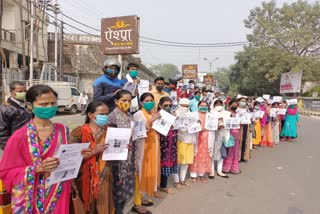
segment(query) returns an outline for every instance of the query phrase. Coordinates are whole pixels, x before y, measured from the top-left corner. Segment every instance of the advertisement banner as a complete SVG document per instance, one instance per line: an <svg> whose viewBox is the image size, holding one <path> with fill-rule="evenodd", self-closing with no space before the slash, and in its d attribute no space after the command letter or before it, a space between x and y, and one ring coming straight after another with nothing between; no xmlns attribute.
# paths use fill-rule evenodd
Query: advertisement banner
<svg viewBox="0 0 320 214"><path fill-rule="evenodd" d="M203 84L207 86L207 85L212 86L213 86L214 80L214 79L213 75L205 75L203 78Z"/></svg>
<svg viewBox="0 0 320 214"><path fill-rule="evenodd" d="M136 16L125 16L123 17L105 18L101 20L101 50L105 55L126 54L139 54L139 24L140 18Z"/></svg>
<svg viewBox="0 0 320 214"><path fill-rule="evenodd" d="M298 93L302 90L301 89L302 71L298 72L290 72L282 74L281 73L280 89L280 93L284 94L285 93Z"/></svg>
<svg viewBox="0 0 320 214"><path fill-rule="evenodd" d="M183 79L197 79L198 77L198 65L196 64L192 64L188 65L182 65L182 75Z"/></svg>

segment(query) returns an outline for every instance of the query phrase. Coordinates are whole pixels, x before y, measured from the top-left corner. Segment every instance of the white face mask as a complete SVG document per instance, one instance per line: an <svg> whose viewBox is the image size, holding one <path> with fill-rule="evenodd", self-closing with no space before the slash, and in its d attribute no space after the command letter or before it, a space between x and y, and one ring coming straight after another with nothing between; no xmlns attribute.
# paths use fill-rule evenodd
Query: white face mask
<svg viewBox="0 0 320 214"><path fill-rule="evenodd" d="M185 114L189 113L189 107L184 107L180 106L179 109L179 111L182 113L180 114Z"/></svg>
<svg viewBox="0 0 320 214"><path fill-rule="evenodd" d="M216 111L221 112L223 110L223 106L216 106L215 109Z"/></svg>

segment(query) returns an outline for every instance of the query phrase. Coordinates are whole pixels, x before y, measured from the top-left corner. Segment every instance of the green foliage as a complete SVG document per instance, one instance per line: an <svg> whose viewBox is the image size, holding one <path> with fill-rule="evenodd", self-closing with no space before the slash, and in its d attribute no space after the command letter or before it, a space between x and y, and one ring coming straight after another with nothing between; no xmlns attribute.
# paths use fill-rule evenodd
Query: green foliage
<svg viewBox="0 0 320 214"><path fill-rule="evenodd" d="M149 68L152 72L156 74L158 77L161 76L165 78L165 81L168 81L168 79L178 75L181 75L181 73L176 65L172 64L158 64L154 65L151 65Z"/></svg>
<svg viewBox="0 0 320 214"><path fill-rule="evenodd" d="M219 82L218 83L221 91L228 93L230 86L230 77L229 79L231 72L232 72L230 68L219 68L218 67L217 72L211 73L214 77L214 80Z"/></svg>

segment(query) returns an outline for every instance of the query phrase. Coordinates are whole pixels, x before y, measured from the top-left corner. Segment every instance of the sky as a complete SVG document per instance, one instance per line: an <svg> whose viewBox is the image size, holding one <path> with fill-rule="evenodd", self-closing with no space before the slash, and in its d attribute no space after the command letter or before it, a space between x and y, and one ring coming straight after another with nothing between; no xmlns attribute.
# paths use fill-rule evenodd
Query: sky
<svg viewBox="0 0 320 214"><path fill-rule="evenodd" d="M131 15L136 15L140 17L140 35L146 37L157 39L177 42L204 43L214 43L237 42L246 41L246 35L251 31L244 27L243 20L249 16L250 10L260 5L263 1L257 0L166 0L76 0L57 0L61 7L62 12L81 22L93 27L100 29L101 18ZM140 56L143 63L147 65L154 64L171 63L176 65L181 69L181 64L198 64L199 72L209 72L209 61L213 61L212 66L212 72L221 67L228 67L235 62L234 57L235 53L241 51L243 47L203 48L189 48L167 47L141 43L140 48ZM100 33L90 29L64 18L64 21L90 33L100 34ZM65 33L80 33L70 27L65 27ZM276 0L278 6L279 4L296 2L292 0ZM210 59L206 62L203 58ZM307 2L315 2L311 0Z"/></svg>

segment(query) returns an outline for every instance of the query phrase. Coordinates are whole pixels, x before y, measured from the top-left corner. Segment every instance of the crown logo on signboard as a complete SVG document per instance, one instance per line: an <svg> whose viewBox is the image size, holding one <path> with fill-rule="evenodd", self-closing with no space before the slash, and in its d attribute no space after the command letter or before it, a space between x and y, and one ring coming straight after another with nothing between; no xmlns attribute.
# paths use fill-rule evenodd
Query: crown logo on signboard
<svg viewBox="0 0 320 214"><path fill-rule="evenodd" d="M118 29L123 28L125 28L131 25L129 24L128 24L123 20L117 20L113 26L111 26L111 28Z"/></svg>
<svg viewBox="0 0 320 214"><path fill-rule="evenodd" d="M190 65L186 68L189 69L191 69L189 70L194 69L194 66Z"/></svg>

